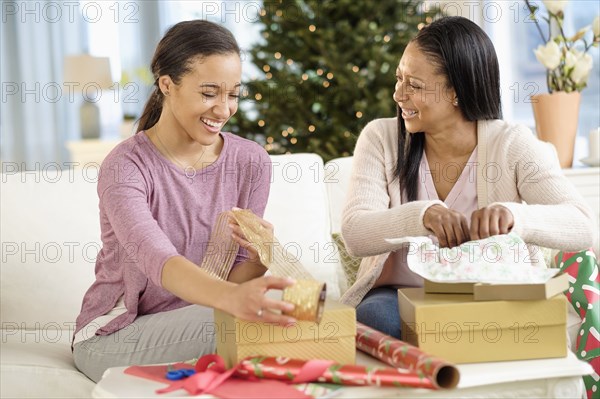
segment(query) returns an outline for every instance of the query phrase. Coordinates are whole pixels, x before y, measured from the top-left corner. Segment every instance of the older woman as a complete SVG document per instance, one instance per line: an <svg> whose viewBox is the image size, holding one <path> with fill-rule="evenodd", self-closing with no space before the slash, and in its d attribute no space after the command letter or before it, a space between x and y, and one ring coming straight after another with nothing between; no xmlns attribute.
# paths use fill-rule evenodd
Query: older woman
<svg viewBox="0 0 600 399"><path fill-rule="evenodd" d="M363 258L356 283L343 295L342 301L356 307L358 321L398 338L401 330L396 288L422 286L422 279L407 268L405 248L386 243L385 238L434 235L442 247L454 247L464 242L512 232L521 236L527 243L566 250L580 250L592 246L594 233L591 211L562 174L556 155L547 145L537 140L526 127L501 121L499 69L496 55L490 39L476 24L462 17L448 17L437 20L423 29L407 46L396 70L397 81L393 97L398 106L398 117L371 121L363 130L356 145L351 183L342 221L342 234L350 253Z"/></svg>

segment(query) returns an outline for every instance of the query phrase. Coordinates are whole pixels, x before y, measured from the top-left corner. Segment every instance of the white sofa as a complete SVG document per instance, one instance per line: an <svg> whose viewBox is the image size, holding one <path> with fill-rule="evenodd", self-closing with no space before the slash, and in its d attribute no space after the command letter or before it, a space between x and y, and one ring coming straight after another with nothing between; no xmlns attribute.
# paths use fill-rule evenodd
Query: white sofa
<svg viewBox="0 0 600 399"><path fill-rule="evenodd" d="M100 235L96 187L97 167L59 171L53 166L41 166L37 172L2 174L0 215L2 238L1 291L1 397L90 397L94 384L76 369L71 356L70 341L83 295L93 280L95 257L100 247ZM302 263L318 279L327 282L328 296L335 299L340 295L340 280L343 276L335 247L330 237L331 225L330 209L338 207L328 200L325 171L322 159L315 154L273 155L273 182L265 218L274 224L276 236L292 255L298 255ZM330 174L327 179L334 181L337 177Z"/></svg>
<svg viewBox="0 0 600 399"><path fill-rule="evenodd" d="M100 236L96 188L97 168L58 171L51 165L34 172L1 174L0 220L2 237L1 282L1 304L0 397L90 397L94 384L75 369L70 350L70 342L83 295L93 280L95 257L100 247ZM329 298L337 298L346 286L336 247L331 240L331 233L339 231L341 208L350 174L351 158L338 159L324 166L321 158L313 154L273 156L273 181L265 218L274 224L276 236L292 254L297 253L301 261L316 278L327 282Z"/></svg>

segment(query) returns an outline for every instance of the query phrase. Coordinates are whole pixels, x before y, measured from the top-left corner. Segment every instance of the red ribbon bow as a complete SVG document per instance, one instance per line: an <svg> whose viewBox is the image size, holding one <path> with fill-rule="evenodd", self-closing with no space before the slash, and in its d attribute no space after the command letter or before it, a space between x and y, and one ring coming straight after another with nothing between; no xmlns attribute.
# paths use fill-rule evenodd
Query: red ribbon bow
<svg viewBox="0 0 600 399"><path fill-rule="evenodd" d="M181 380L171 382L169 386L155 391L160 394L171 392L181 389L186 390L190 395L211 394L223 398L243 397L250 398L294 398L303 399L312 397L287 384L299 384L314 381L324 373L334 362L325 360L311 360L306 362L295 377L287 383L280 381L268 379L260 379L254 376L240 372L242 362L231 369L226 369L224 361L219 355L212 354L201 357L195 365L196 374Z"/></svg>

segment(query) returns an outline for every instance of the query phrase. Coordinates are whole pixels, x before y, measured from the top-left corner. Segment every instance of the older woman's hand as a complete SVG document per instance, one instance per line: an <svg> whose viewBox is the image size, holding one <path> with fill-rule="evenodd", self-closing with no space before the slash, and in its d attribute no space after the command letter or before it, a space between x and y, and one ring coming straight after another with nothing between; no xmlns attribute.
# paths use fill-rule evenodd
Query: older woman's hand
<svg viewBox="0 0 600 399"><path fill-rule="evenodd" d="M469 240L469 229L466 217L460 213L449 209L440 205L435 205L428 208L424 215L423 222L425 227L433 232L438 240L440 247L455 247Z"/></svg>
<svg viewBox="0 0 600 399"><path fill-rule="evenodd" d="M470 231L470 236L471 240L485 239L491 236L502 234L506 234L510 232L514 224L514 220L513 215L509 209L501 205L493 205L474 211L471 216Z"/></svg>

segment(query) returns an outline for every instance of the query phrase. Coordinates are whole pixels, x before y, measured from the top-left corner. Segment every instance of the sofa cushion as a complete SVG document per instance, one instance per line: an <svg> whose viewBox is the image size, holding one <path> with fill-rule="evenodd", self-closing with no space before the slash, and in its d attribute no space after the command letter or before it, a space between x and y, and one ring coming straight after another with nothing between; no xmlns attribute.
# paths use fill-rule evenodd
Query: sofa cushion
<svg viewBox="0 0 600 399"><path fill-rule="evenodd" d="M94 383L78 371L74 365L70 347L70 332L65 330L29 331L21 330L17 331L9 330L2 330L2 342L0 360L0 371L3 381L0 385L0 397L66 398L64 397L83 398L90 397Z"/></svg>
<svg viewBox="0 0 600 399"><path fill-rule="evenodd" d="M0 270L2 302L0 315L3 327L8 324L9 328L14 328L15 322L21 328L36 329L72 329L76 317L79 312L83 295L94 279L95 258L100 248L100 236L98 202L96 191L97 169L64 171L48 168L37 172L11 174L5 173L1 175L2 200L0 204L0 215L2 234L2 266Z"/></svg>
<svg viewBox="0 0 600 399"><path fill-rule="evenodd" d="M329 203L329 210L331 221L331 229L332 233L337 233L341 231L341 225L342 213L346 198L351 176L352 163L353 157L344 157L331 160L325 166L325 175L324 182L328 193Z"/></svg>
<svg viewBox="0 0 600 399"><path fill-rule="evenodd" d="M327 282L327 293L329 297L335 298L339 297L339 292L337 272L340 264L336 249L330 237L330 222L327 193L324 183L323 162L321 158L314 154L271 155L273 175L270 194L264 218L273 224L275 235L283 247L287 249L292 260L297 258L315 278Z"/></svg>
<svg viewBox="0 0 600 399"><path fill-rule="evenodd" d="M345 243L340 233L333 233L332 238L336 244L339 251L340 258L345 280L344 282L344 286L346 289L352 286L356 280L356 278L362 259L363 258L351 256L346 249Z"/></svg>

